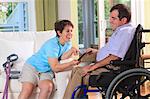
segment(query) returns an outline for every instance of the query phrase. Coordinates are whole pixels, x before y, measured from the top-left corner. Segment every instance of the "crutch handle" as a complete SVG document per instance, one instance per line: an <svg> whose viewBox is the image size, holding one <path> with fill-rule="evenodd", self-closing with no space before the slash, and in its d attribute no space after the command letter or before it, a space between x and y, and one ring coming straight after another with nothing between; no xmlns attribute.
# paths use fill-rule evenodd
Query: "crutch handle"
<svg viewBox="0 0 150 99"><path fill-rule="evenodd" d="M12 54L8 56L7 59L8 60L11 62L16 61L18 59L18 55L14 54Z"/></svg>

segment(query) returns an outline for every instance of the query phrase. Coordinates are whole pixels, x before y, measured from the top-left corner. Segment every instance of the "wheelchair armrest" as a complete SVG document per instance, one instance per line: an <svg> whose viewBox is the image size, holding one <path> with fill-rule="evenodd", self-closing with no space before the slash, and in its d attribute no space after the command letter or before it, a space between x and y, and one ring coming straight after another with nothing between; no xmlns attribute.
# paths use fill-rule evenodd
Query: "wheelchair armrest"
<svg viewBox="0 0 150 99"><path fill-rule="evenodd" d="M135 65L136 63L136 61L126 60L121 61L123 60L114 60L110 62L111 65L116 66L129 65Z"/></svg>
<svg viewBox="0 0 150 99"><path fill-rule="evenodd" d="M131 66L136 64L136 61L126 60L112 60L111 62L110 60L110 65L117 66L132 65ZM87 73L91 73L93 71L90 71ZM98 69L97 67L95 70ZM99 68L101 68L100 66Z"/></svg>

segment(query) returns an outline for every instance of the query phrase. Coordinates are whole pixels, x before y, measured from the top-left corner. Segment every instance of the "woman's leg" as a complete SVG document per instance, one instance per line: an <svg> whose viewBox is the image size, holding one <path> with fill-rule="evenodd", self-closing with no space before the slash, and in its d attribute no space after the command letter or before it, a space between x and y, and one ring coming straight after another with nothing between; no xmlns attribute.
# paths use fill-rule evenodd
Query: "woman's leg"
<svg viewBox="0 0 150 99"><path fill-rule="evenodd" d="M53 90L54 86L53 82L50 80L41 80L38 85L39 89L40 87L39 99L48 99L48 98L51 94Z"/></svg>
<svg viewBox="0 0 150 99"><path fill-rule="evenodd" d="M18 98L19 99L29 99L29 97L30 97L32 93L34 88L34 84L27 82L23 82L22 85L22 89L20 94Z"/></svg>
<svg viewBox="0 0 150 99"><path fill-rule="evenodd" d="M50 94L51 95L54 88L54 84L52 80L53 80L54 76L53 72L48 72L44 73L39 73L38 77L39 75L39 79L38 86L40 90L39 97L38 99L49 99Z"/></svg>
<svg viewBox="0 0 150 99"><path fill-rule="evenodd" d="M21 78L20 76L20 80L22 83L22 89L18 98L19 99L29 99L29 98L32 94L34 88L37 84L37 80L38 78L37 73L34 68L33 66L32 68L32 66L28 64L24 64L22 71Z"/></svg>

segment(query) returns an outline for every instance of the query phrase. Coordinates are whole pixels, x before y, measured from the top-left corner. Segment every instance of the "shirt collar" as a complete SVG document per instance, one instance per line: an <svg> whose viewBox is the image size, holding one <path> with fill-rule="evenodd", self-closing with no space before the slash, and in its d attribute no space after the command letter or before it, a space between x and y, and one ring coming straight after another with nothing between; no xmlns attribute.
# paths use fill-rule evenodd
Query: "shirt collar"
<svg viewBox="0 0 150 99"><path fill-rule="evenodd" d="M122 25L118 27L115 31L119 30L121 28L131 26L133 25L131 23L127 23L127 24Z"/></svg>

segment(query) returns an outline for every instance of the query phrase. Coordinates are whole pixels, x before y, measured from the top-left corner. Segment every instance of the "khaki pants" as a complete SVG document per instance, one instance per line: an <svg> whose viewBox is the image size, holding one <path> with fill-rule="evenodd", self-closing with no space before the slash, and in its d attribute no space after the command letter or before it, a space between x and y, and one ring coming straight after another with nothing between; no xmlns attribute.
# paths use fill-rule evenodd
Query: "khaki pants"
<svg viewBox="0 0 150 99"><path fill-rule="evenodd" d="M63 99L71 99L72 94L74 90L77 86L81 85L82 79L82 73L83 71L81 67L77 67L73 69L72 72L71 77L69 81L68 85L65 92ZM96 69L95 71L91 71L93 72L89 74L91 75L86 75L84 78L84 82L83 80L84 84L88 85L89 81L89 76L92 75L97 75L103 72L108 72L110 71L105 68L98 68L100 69Z"/></svg>

